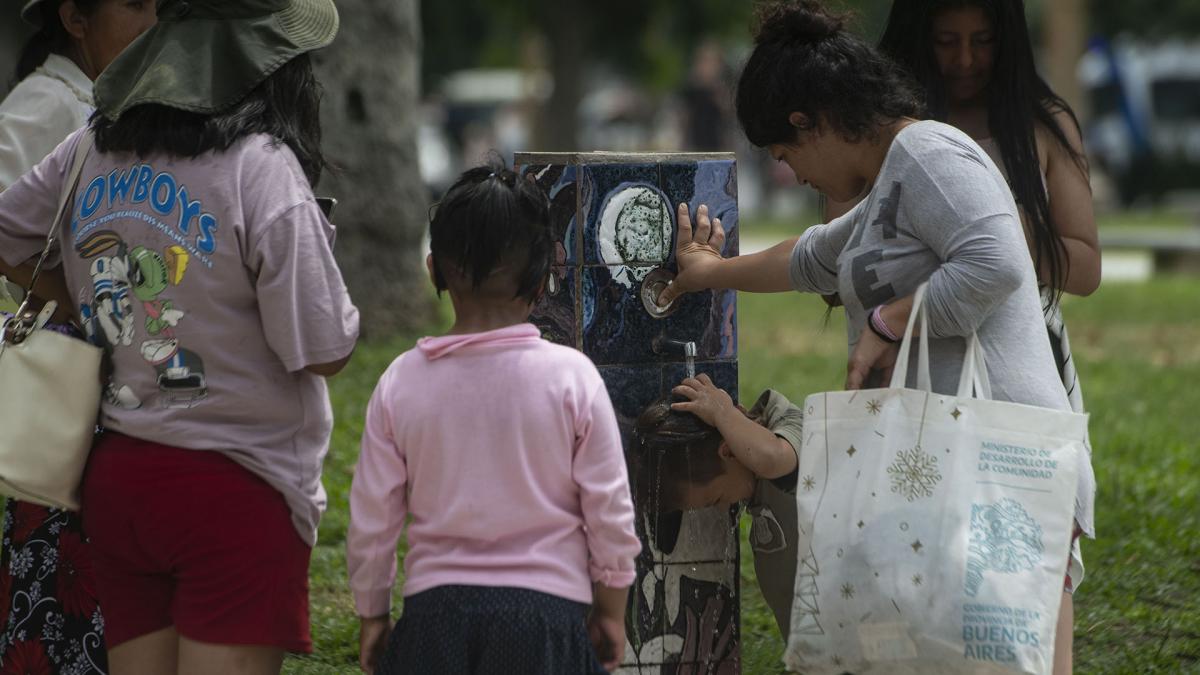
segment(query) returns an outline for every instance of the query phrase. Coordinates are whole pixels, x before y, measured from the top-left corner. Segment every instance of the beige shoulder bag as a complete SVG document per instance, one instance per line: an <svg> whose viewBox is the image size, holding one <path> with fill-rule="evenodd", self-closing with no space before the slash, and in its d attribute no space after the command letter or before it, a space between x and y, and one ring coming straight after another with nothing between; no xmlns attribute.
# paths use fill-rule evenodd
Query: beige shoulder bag
<svg viewBox="0 0 1200 675"><path fill-rule="evenodd" d="M57 304L50 301L39 313L31 309L28 291L16 315L0 324L0 493L31 503L72 510L79 509L79 487L94 436L101 396L100 372L102 349L81 340L44 328ZM86 132L80 139L70 174L61 195L57 215L49 229L46 245L35 267L29 287L33 288L63 226L85 159L93 144L92 132Z"/></svg>

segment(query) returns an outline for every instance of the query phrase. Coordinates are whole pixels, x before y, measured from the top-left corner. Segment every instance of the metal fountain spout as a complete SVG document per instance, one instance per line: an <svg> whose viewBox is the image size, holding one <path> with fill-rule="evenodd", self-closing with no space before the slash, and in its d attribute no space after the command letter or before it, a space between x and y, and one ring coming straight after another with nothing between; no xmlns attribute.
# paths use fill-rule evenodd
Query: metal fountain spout
<svg viewBox="0 0 1200 675"><path fill-rule="evenodd" d="M682 351L685 357L685 362L687 377L691 378L695 377L695 359L697 352L696 343L693 341L684 341L667 338L664 334L660 334L653 338L651 346L652 350L655 354L661 355L678 350Z"/></svg>

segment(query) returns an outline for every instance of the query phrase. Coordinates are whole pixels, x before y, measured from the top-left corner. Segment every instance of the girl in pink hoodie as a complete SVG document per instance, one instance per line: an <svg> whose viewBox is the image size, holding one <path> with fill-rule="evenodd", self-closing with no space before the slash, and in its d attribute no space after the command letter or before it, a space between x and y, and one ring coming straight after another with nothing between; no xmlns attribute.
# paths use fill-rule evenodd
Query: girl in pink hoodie
<svg viewBox="0 0 1200 675"><path fill-rule="evenodd" d="M349 577L361 623L360 664L367 673L590 674L617 667L625 645L623 614L640 544L634 533L634 515L615 415L604 384L594 365L581 352L545 341L527 318L545 286L553 254L546 197L535 185L501 166L470 169L450 188L432 218L429 270L437 290L450 292L456 322L445 336L423 338L385 370L369 403L359 459L350 497L351 519L347 540ZM409 515L403 614L389 638L391 597L396 575L396 545Z"/></svg>

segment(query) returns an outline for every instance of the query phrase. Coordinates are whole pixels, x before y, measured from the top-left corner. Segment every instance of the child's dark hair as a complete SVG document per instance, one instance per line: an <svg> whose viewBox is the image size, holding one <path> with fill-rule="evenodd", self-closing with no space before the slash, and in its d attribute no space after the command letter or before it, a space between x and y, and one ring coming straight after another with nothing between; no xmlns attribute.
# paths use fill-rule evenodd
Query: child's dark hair
<svg viewBox="0 0 1200 675"><path fill-rule="evenodd" d="M910 78L901 68L843 27L848 17L827 12L816 0L795 0L760 5L756 11L755 47L742 72L736 90L737 117L749 141L760 148L774 143L794 143L798 129L789 122L791 112L802 112L813 125L827 123L842 137L851 142L875 139L879 126L904 117L919 117L923 112L922 100Z"/></svg>
<svg viewBox="0 0 1200 675"><path fill-rule="evenodd" d="M545 194L534 182L523 179L507 168L498 157L493 157L489 164L465 171L436 206L430 229L434 282L439 293L448 288L446 277L447 266L459 272L475 291L502 266L512 266L510 276L516 287L513 297L535 302L549 274L554 249L549 224L549 203Z"/></svg>
<svg viewBox="0 0 1200 675"><path fill-rule="evenodd" d="M718 452L723 440L719 431L693 414L670 409L671 399L661 399L647 406L635 422L633 447L635 456L631 463L635 470L635 494L640 506L659 512L679 511L683 502L684 490L688 484L705 485L722 474L725 470Z"/></svg>

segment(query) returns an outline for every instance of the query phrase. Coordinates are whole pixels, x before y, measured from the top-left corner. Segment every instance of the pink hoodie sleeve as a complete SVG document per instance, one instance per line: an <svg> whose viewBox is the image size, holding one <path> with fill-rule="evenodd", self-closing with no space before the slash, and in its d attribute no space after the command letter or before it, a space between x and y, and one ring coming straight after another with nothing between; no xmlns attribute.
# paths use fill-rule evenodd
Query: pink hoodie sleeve
<svg viewBox="0 0 1200 675"><path fill-rule="evenodd" d="M624 588L630 586L636 577L634 559L642 549L634 528L634 513L620 436L611 402L602 381L591 393L590 399L580 409L580 417L576 423L577 438L573 464L573 475L580 491L581 509L585 525L590 556L589 571L592 580L610 588Z"/></svg>
<svg viewBox="0 0 1200 675"><path fill-rule="evenodd" d="M393 434L391 414L387 404L389 397L389 374L385 373L372 396L367 410L359 457L350 493L350 520L346 543L348 574L358 614L364 617L378 617L390 612L391 596L397 573L396 547L404 527L407 510L406 496L407 468L403 448L398 447Z"/></svg>

